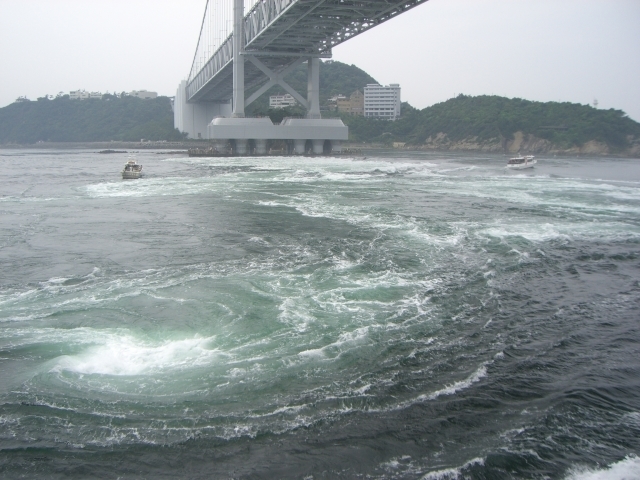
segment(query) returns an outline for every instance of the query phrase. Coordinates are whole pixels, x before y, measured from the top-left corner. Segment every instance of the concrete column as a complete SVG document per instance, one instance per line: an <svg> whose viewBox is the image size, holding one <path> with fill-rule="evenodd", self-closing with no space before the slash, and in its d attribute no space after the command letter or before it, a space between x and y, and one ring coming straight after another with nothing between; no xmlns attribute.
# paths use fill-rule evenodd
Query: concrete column
<svg viewBox="0 0 640 480"><path fill-rule="evenodd" d="M244 72L244 32L243 28L244 22L244 0L234 0L233 55L233 117L242 118L245 116Z"/></svg>
<svg viewBox="0 0 640 480"><path fill-rule="evenodd" d="M265 155L267 152L267 140L262 140L258 139L260 140L255 140L256 150L256 154L259 155Z"/></svg>
<svg viewBox="0 0 640 480"><path fill-rule="evenodd" d="M337 154L341 154L342 148L342 146L341 141L337 140L332 140L331 143L331 148L332 146L331 152Z"/></svg>
<svg viewBox="0 0 640 480"><path fill-rule="evenodd" d="M308 58L308 86L307 97L308 107L307 118L313 119L317 119L321 118L319 100L319 58Z"/></svg>
<svg viewBox="0 0 640 480"><path fill-rule="evenodd" d="M246 139L237 139L235 140L236 148L236 155L245 155L247 154L247 150L248 140Z"/></svg>
<svg viewBox="0 0 640 480"><path fill-rule="evenodd" d="M228 149L228 140L224 139L216 139L215 143L215 147L218 152L221 153L227 153Z"/></svg>
<svg viewBox="0 0 640 480"><path fill-rule="evenodd" d="M323 152L324 140L312 140L313 152L314 155L321 155Z"/></svg>
<svg viewBox="0 0 640 480"><path fill-rule="evenodd" d="M294 153L300 155L304 154L305 152L305 146L306 140L296 139L294 141Z"/></svg>

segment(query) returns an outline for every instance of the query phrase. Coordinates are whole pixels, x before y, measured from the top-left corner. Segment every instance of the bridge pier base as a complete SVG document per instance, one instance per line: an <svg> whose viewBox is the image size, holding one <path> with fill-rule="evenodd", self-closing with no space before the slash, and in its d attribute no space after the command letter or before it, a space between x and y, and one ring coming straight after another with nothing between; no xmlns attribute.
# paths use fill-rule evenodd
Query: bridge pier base
<svg viewBox="0 0 640 480"><path fill-rule="evenodd" d="M219 153L226 153L228 149L228 139L216 139L215 144L214 142L215 148Z"/></svg>
<svg viewBox="0 0 640 480"><path fill-rule="evenodd" d="M208 127L208 138L215 140L217 145L226 144L228 138L235 141L235 155L245 155L249 152L247 147L249 140L254 140L256 148L256 154L261 155L266 154L268 140L282 140L293 143L293 150L295 154L302 155L306 153L306 142L311 141L313 154L319 155L324 153L324 145L327 140L339 150L341 141L348 140L348 129L340 119L285 119L280 125L274 125L269 118L254 118L221 117L213 119ZM224 151L217 147L219 152Z"/></svg>

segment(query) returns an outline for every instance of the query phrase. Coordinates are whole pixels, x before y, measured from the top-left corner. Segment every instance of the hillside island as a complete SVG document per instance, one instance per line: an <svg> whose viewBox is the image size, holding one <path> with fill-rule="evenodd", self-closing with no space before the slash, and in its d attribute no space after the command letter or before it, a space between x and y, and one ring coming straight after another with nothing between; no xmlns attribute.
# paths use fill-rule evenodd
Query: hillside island
<svg viewBox="0 0 640 480"><path fill-rule="evenodd" d="M540 102L494 96L472 96L462 95L420 110L403 101L400 116L394 121L366 118L353 111L338 108L336 102L361 93L366 85L378 82L358 67L335 61L324 61L320 68L320 99L323 118L339 117L349 129L349 143L361 147L381 147L420 150L499 153L512 154L517 153L640 157L640 124L621 111L565 102ZM123 94L106 94L99 98L79 100L61 94L55 97L46 95L34 101L23 99L0 109L0 147L45 146L55 148L56 144L110 142L177 142L185 148L195 142L174 128L172 99L163 95L153 98L138 98ZM282 95L282 89L275 86L247 108L247 116L260 117L269 116L275 124L284 118L302 116L305 110L296 104L269 106L269 97ZM298 92L306 89L306 65L301 65L289 74L286 81Z"/></svg>

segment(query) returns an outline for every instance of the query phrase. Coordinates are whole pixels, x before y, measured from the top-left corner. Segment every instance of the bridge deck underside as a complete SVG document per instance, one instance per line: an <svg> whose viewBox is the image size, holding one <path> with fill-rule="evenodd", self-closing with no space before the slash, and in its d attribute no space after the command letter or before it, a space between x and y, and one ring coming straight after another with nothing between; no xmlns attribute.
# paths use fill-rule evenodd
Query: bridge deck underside
<svg viewBox="0 0 640 480"><path fill-rule="evenodd" d="M268 68L277 73L285 69L300 57L330 55L331 48L428 0L262 0L256 4L245 18L246 55L256 54ZM231 37L229 37L203 68L187 85L187 96L189 102L212 101L227 101L233 94ZM245 62L245 86L249 89L265 80L264 74L250 62Z"/></svg>

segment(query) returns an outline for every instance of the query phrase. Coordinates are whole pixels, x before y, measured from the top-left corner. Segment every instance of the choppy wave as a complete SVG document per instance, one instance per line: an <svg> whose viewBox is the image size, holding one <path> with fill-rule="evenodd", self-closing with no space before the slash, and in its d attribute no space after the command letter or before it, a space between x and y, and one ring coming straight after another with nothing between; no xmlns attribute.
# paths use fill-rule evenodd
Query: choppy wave
<svg viewBox="0 0 640 480"><path fill-rule="evenodd" d="M467 477L465 474L470 467L477 466L483 466L485 462L483 458L476 458L466 462L463 466L456 468L450 468L444 469L429 473L423 476L421 480L455 480Z"/></svg>
<svg viewBox="0 0 640 480"><path fill-rule="evenodd" d="M42 448L43 453L63 451L73 465L76 450L89 450L97 460L86 469L99 477L103 453L115 451L127 466L146 447L153 455L163 448L159 464L189 457L195 465L215 457L204 469L209 475L290 477L305 473L341 477L445 479L500 476L576 478L624 478L638 468L637 373L638 239L640 235L640 191L635 183L560 177L541 167L535 174L506 175L502 160L429 156L424 158L317 158L171 159L145 163L151 174L138 182L119 182L107 168L82 180L70 170L53 178L37 195L58 199L45 206L17 197L3 204L12 229L1 230L0 269L8 280L0 283L0 449ZM274 460L270 466L257 465L240 451ZM567 472L566 458L576 459L574 468ZM610 465L592 468L594 457Z"/></svg>
<svg viewBox="0 0 640 480"><path fill-rule="evenodd" d="M596 469L584 467L574 467L565 478L565 480L636 480L640 479L640 458L635 455L630 455L620 461L601 469Z"/></svg>

